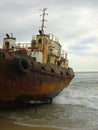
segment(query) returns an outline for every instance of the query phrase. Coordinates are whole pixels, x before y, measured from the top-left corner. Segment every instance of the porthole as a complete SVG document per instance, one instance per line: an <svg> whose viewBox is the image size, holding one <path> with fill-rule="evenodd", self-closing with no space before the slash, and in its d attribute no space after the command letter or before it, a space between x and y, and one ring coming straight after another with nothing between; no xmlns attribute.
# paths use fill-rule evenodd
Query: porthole
<svg viewBox="0 0 98 130"><path fill-rule="evenodd" d="M69 73L67 72L66 71L66 75L69 76Z"/></svg>
<svg viewBox="0 0 98 130"><path fill-rule="evenodd" d="M51 67L51 72L54 73L55 73L54 69L52 68Z"/></svg>
<svg viewBox="0 0 98 130"><path fill-rule="evenodd" d="M63 75L63 72L61 71L60 70L60 74Z"/></svg>
<svg viewBox="0 0 98 130"><path fill-rule="evenodd" d="M44 66L41 66L41 69L44 70L45 69Z"/></svg>

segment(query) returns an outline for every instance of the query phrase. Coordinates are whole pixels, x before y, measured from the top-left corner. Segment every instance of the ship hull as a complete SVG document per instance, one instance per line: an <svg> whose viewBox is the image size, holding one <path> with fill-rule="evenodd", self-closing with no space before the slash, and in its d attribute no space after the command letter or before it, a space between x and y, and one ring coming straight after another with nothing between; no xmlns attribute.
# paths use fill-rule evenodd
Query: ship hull
<svg viewBox="0 0 98 130"><path fill-rule="evenodd" d="M69 69L62 70L54 65L48 64L44 66L42 64L35 62L27 62L29 67L26 67L26 65L22 66L24 65L21 63L25 61L20 62L21 60L14 57L10 57L9 59L0 59L0 69L1 67L0 74L0 101L44 101L50 101L56 96L65 88L69 85L70 81L73 79L74 75L74 74L71 68Z"/></svg>

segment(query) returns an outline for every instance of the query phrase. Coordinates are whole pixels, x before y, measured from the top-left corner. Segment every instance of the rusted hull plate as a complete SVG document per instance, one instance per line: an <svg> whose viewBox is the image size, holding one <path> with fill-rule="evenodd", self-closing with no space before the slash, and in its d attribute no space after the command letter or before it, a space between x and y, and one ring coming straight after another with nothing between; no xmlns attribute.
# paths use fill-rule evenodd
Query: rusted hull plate
<svg viewBox="0 0 98 130"><path fill-rule="evenodd" d="M1 101L5 101L20 100L50 100L60 93L61 90L68 86L73 77L72 75L66 75L66 76L54 73L41 69L31 67L30 70L30 72L26 74L19 74L17 73L18 69L14 66L12 61L10 59L9 61L1 60L0 63L0 98Z"/></svg>

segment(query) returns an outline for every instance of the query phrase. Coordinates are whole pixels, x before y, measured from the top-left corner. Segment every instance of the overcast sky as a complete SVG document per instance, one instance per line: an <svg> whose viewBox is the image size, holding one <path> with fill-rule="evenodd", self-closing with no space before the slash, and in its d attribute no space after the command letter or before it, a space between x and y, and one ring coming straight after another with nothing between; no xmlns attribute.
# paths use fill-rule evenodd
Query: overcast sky
<svg viewBox="0 0 98 130"><path fill-rule="evenodd" d="M41 20L40 16L41 12L40 13L39 9L47 8L48 17L47 15L46 18L48 21L44 24L48 27L45 28L45 32L48 33L52 33L58 37L61 42L63 50L67 51L68 55L69 62L69 66L73 68L76 71L98 71L98 0L22 0L0 0L0 46L2 46L2 44L3 40L2 40L6 33L13 33L17 40L17 42L30 42L33 34L34 35L39 32L38 31L41 24L40 20Z"/></svg>

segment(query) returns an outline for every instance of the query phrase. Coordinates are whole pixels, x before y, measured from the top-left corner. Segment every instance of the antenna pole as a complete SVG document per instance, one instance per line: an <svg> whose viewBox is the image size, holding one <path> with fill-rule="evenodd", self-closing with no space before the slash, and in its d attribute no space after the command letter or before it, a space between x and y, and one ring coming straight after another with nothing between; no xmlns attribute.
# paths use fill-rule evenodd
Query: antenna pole
<svg viewBox="0 0 98 130"><path fill-rule="evenodd" d="M42 15L39 16L42 16L42 20L41 31L43 35L44 33L44 29L45 25L44 27L44 22L48 20L45 20L45 15L49 15L45 12L47 9L48 8L45 8L41 11L43 11Z"/></svg>

